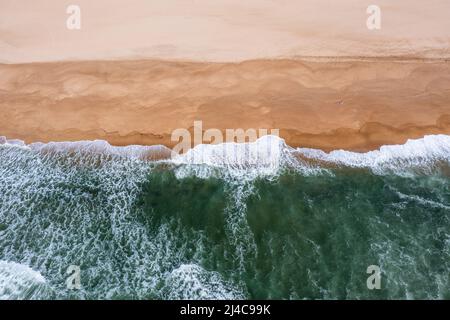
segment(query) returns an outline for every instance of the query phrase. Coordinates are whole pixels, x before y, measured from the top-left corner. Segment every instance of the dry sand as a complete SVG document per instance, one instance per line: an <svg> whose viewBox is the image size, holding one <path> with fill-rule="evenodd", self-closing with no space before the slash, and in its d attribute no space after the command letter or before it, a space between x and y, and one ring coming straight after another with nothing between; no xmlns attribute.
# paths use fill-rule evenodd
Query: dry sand
<svg viewBox="0 0 450 320"><path fill-rule="evenodd" d="M30 1L0 0L0 62L10 63L44 61L123 59L141 59L146 58L226 62L272 58L290 58L298 56L405 56L450 57L450 0L241 0L36 0ZM381 30L371 31L366 28L367 15L366 10L370 4L377 4L381 9L382 16ZM67 30L66 25L66 7L71 4L78 4L81 10L81 30Z"/></svg>

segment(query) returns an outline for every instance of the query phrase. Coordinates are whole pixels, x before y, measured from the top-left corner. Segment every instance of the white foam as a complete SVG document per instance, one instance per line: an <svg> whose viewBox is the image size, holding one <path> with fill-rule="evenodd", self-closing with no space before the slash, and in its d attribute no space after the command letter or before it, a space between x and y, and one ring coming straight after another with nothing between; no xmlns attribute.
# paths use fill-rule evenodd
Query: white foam
<svg viewBox="0 0 450 320"><path fill-rule="evenodd" d="M191 174L201 177L205 177L209 176L215 171L210 169L226 169L227 177L238 178L245 181L252 180L258 177L263 177L268 178L275 177L280 173L280 169L288 167L294 168L308 174L314 170L311 166L296 158L292 154L294 149L286 145L285 141L277 136L269 135L261 137L254 142L244 143L238 143L232 142L217 144L201 144L196 146L183 155L175 155L172 159L172 163L179 165L188 165L177 171L177 176L181 178ZM209 168L200 167L205 165Z"/></svg>
<svg viewBox="0 0 450 320"><path fill-rule="evenodd" d="M24 265L13 262L9 262L0 260L0 300L23 299L30 299L41 298L44 291L48 290L45 278L38 272Z"/></svg>
<svg viewBox="0 0 450 320"><path fill-rule="evenodd" d="M162 145L144 146L140 145L118 146L112 146L107 141L101 140L96 140L92 141L63 142L37 143L33 143L28 146L33 150L41 152L66 152L85 153L96 154L111 155L131 158L132 159L141 159L143 160L157 158L159 157L166 158L170 155L170 149Z"/></svg>
<svg viewBox="0 0 450 320"><path fill-rule="evenodd" d="M104 140L65 142L34 143L27 145L21 140L8 140L4 137L0 137L0 145L22 148L46 154L65 152L80 154L109 155L123 157L131 159L165 161L180 166L176 171L177 177L181 178L191 175L205 178L215 174L224 176L218 171L227 171L226 176L246 180L252 180L258 177L270 178L275 177L280 173L280 169L291 168L303 174L316 174L325 170L323 166L321 171L317 161L326 163L357 168L368 168L377 174L407 174L417 172L431 173L439 162L450 163L450 135L428 135L421 139L409 140L404 145L391 145L383 146L378 150L362 153L341 150L337 150L327 153L319 149L303 148L293 148L287 145L283 139L272 135L266 135L253 142L245 143L200 144L181 155L175 154L167 147L160 145L147 146L135 145L121 147L113 146ZM316 164L304 160L315 160Z"/></svg>
<svg viewBox="0 0 450 320"><path fill-rule="evenodd" d="M219 273L211 271L207 271L196 264L183 264L171 271L166 278L166 286L164 290L167 291L166 296L167 299L176 300L180 299L183 300L187 299L200 300L221 300L244 299L244 295L236 288L231 284L223 280Z"/></svg>
<svg viewBox="0 0 450 320"><path fill-rule="evenodd" d="M286 147L284 140L272 135L267 135L258 139L254 142L246 143L240 143L230 142L218 144L200 144L189 150L186 154L173 157L173 162L187 164L204 164L212 166L229 167L239 169L245 169L252 166L265 167L273 170L278 168L283 156L283 152Z"/></svg>
<svg viewBox="0 0 450 320"><path fill-rule="evenodd" d="M431 207L443 209L448 210L450 210L450 207L438 202L420 197L416 195L409 195L402 193L399 191L395 190L395 188L390 188L398 195L400 199L404 199L418 203L427 207Z"/></svg>
<svg viewBox="0 0 450 320"><path fill-rule="evenodd" d="M8 139L4 136L0 136L0 146L9 147L14 147L18 148L27 149L29 150L29 148L25 143L24 141L16 139Z"/></svg>
<svg viewBox="0 0 450 320"><path fill-rule="evenodd" d="M302 148L298 148L296 152L305 157L345 166L361 168L370 168L374 173L379 174L392 173L401 174L417 170L428 173L433 170L433 166L440 161L450 163L450 136L446 135L428 135L423 138L414 140L410 139L404 145L393 145L383 146L378 150L362 153L353 152L342 150L338 150L327 153L316 149Z"/></svg>

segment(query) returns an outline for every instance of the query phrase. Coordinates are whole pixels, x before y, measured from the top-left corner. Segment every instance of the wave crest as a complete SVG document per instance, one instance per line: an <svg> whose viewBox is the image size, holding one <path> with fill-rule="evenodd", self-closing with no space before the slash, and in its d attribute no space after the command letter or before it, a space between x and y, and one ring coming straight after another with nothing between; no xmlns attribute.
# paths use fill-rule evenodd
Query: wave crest
<svg viewBox="0 0 450 320"><path fill-rule="evenodd" d="M243 143L199 144L183 155L174 155L170 149L161 145L146 146L134 145L122 147L112 146L104 140L69 142L34 143L27 145L19 140L8 140L4 137L0 137L0 144L7 146L26 149L46 155L64 154L85 157L101 155L156 162L162 161L178 166L177 175L181 177L192 175L203 177L210 176L219 170L228 172L227 176L238 177L242 179L253 179L257 177L270 177L277 176L281 169L293 169L303 174L315 174L334 166L371 169L375 174L430 174L444 165L448 167L450 163L450 135L428 135L419 139L411 139L402 145L391 145L383 146L378 150L363 153L341 150L337 150L327 153L319 149L303 148L293 148L286 144L284 140L276 136L266 135L253 142Z"/></svg>
<svg viewBox="0 0 450 320"><path fill-rule="evenodd" d="M50 289L46 283L45 279L39 272L35 271L27 266L13 262L0 261L0 300L44 299L49 297Z"/></svg>
<svg viewBox="0 0 450 320"><path fill-rule="evenodd" d="M243 299L245 296L229 283L223 280L219 273L215 272L207 271L195 264L183 264L171 272L166 279L166 286L164 289L167 299L176 300L180 299L184 300L188 299L193 300L222 300Z"/></svg>
<svg viewBox="0 0 450 320"><path fill-rule="evenodd" d="M305 148L301 148L295 149L297 153L304 157L342 166L357 168L369 168L376 174L407 174L420 173L427 174L431 173L435 170L442 164L450 165L450 136L446 135L429 135L419 139L409 139L404 145L391 145L383 146L378 150L362 153L353 152L342 150L338 150L327 153L321 150Z"/></svg>

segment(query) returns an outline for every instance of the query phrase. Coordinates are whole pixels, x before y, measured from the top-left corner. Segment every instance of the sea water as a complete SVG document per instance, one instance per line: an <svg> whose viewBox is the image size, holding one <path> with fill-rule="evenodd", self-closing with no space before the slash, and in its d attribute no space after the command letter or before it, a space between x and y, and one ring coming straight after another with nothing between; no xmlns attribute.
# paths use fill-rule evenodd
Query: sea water
<svg viewBox="0 0 450 320"><path fill-rule="evenodd" d="M162 146L142 147L113 147L103 141L90 141L25 145L21 142L3 139L0 149L0 299L317 299L450 299L450 136L434 135L395 146L385 146L376 151L365 153L338 151L327 153L319 150L288 147L282 139L272 136L263 137L254 143L211 145L199 145L184 155L171 158L166 155L171 153ZM367 285L368 266L377 266L381 270L380 289L370 290ZM68 286L69 266L79 266L79 289Z"/></svg>

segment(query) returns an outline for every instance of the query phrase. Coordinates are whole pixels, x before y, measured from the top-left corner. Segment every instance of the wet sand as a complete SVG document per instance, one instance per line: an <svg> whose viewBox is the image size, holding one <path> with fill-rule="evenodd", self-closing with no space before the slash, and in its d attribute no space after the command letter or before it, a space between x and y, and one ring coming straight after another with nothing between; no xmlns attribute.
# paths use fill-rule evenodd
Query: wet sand
<svg viewBox="0 0 450 320"><path fill-rule="evenodd" d="M280 134L290 146L310 147L327 150L340 149L363 151L375 149L382 145L403 143L409 138L418 138L428 134L450 134L450 62L443 59L394 59L390 58L362 59L355 58L325 59L255 60L233 63L191 62L152 60L112 61L85 61L15 64L0 64L0 134L29 142L67 141L104 139L115 145L141 144L146 145L161 144L171 147L177 142L170 141L172 130L179 128L192 129L195 120L203 120L203 128L234 129L280 129Z"/></svg>

